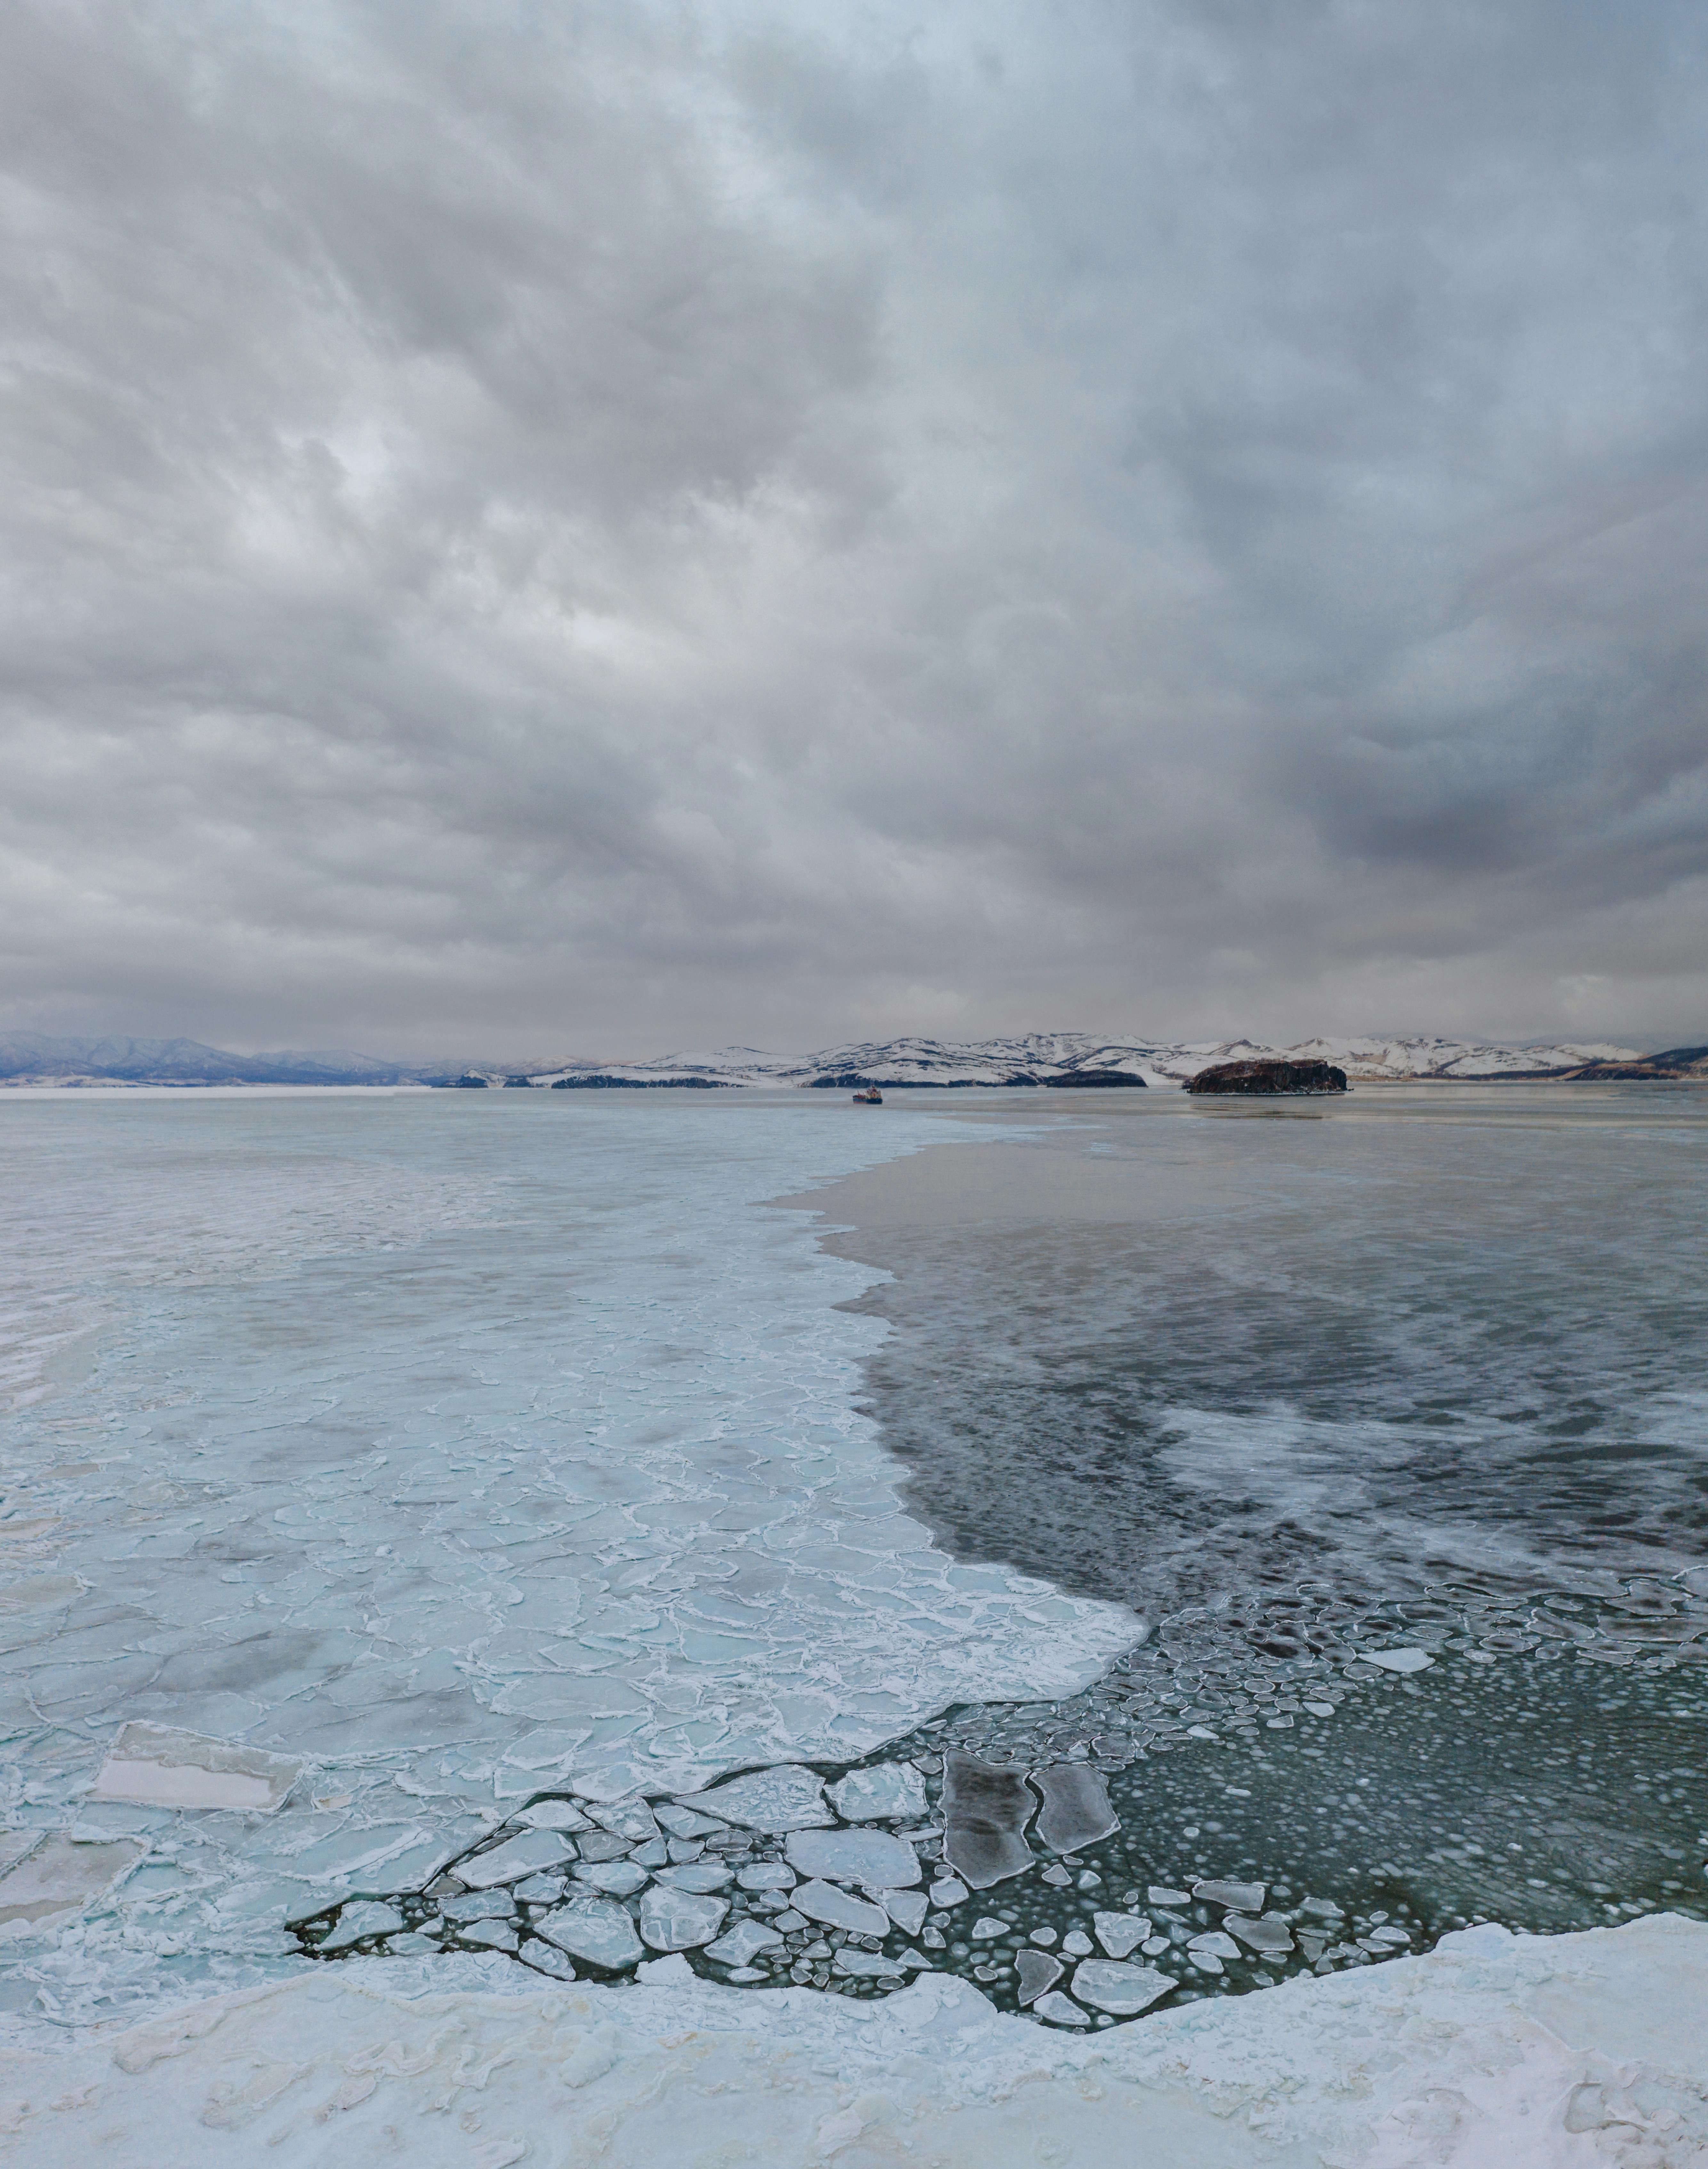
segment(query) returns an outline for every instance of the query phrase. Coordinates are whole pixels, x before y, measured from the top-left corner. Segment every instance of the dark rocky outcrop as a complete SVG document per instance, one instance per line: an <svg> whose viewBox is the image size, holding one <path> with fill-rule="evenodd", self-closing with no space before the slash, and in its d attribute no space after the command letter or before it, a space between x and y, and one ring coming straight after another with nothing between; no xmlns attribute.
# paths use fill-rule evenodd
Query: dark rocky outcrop
<svg viewBox="0 0 1708 2169"><path fill-rule="evenodd" d="M1079 1088L1103 1089L1131 1088L1146 1089L1144 1077L1126 1071L1109 1069L1085 1069L1049 1076L1041 1081L1050 1089Z"/></svg>
<svg viewBox="0 0 1708 2169"><path fill-rule="evenodd" d="M556 1079L550 1089L554 1090L712 1090L737 1089L729 1080L699 1076L666 1078L638 1078L597 1074L583 1074Z"/></svg>
<svg viewBox="0 0 1708 2169"><path fill-rule="evenodd" d="M1325 1062L1265 1058L1235 1061L1212 1065L1188 1081L1184 1088L1188 1093L1212 1095L1285 1095L1344 1093L1348 1089L1345 1070Z"/></svg>

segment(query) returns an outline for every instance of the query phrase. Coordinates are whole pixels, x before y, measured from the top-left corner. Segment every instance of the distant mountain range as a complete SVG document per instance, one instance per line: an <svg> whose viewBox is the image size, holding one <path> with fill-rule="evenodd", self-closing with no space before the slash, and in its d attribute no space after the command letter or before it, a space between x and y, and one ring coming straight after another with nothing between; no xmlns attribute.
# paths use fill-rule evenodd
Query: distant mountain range
<svg viewBox="0 0 1708 2169"><path fill-rule="evenodd" d="M841 1045L805 1056L782 1056L739 1046L632 1063L569 1063L554 1068L393 1063L341 1051L237 1055L187 1039L55 1038L33 1034L0 1035L0 1085L115 1086L248 1084L502 1086L562 1089L712 1089L765 1086L851 1090L874 1083L890 1089L1066 1087L1105 1084L1174 1088L1213 1063L1271 1057L1332 1062L1355 1079L1505 1080L1609 1077L1708 1076L1708 1045L1650 1054L1604 1042L1572 1042L1516 1047L1428 1037L1316 1038L1284 1048L1241 1040L1181 1045L1056 1032L960 1043L916 1038Z"/></svg>
<svg viewBox="0 0 1708 2169"><path fill-rule="evenodd" d="M195 1086L236 1084L382 1084L424 1081L458 1073L454 1065L440 1065L430 1076L416 1069L346 1053L276 1053L247 1056L232 1053L191 1040L109 1037L93 1039L49 1037L34 1034L0 1035L0 1084L166 1084Z"/></svg>

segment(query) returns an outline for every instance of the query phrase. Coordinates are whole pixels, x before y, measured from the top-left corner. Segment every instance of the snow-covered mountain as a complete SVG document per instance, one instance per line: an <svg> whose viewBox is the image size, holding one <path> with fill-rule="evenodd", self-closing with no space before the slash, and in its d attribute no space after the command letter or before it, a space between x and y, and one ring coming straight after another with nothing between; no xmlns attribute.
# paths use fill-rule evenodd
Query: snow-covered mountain
<svg viewBox="0 0 1708 2169"><path fill-rule="evenodd" d="M51 1039L32 1034L0 1035L0 1084L275 1084L481 1083L489 1086L707 1088L773 1086L849 1090L869 1081L895 1088L1046 1087L1105 1077L1141 1080L1151 1088L1172 1088L1215 1062L1279 1056L1336 1063L1353 1079L1469 1079L1558 1074L1591 1063L1641 1060L1632 1050L1603 1042L1513 1047L1425 1037L1316 1038L1284 1048L1245 1040L1182 1044L1065 1032L1027 1034L968 1043L917 1037L839 1045L799 1057L737 1046L632 1063L574 1062L556 1069L508 1065L395 1064L344 1053L238 1055L187 1040Z"/></svg>
<svg viewBox="0 0 1708 2169"><path fill-rule="evenodd" d="M915 1038L841 1045L802 1057L779 1056L743 1047L680 1054L643 1063L575 1063L536 1076L532 1082L568 1089L623 1085L789 1086L850 1089L862 1083L930 1088L1051 1085L1097 1073L1140 1079L1150 1087L1177 1085L1219 1061L1276 1057L1332 1061L1355 1079L1472 1079L1561 1074L1589 1062L1636 1059L1633 1051L1604 1043L1570 1043L1519 1048L1424 1037L1316 1038L1287 1048L1241 1040L1212 1043L1173 1044L1073 1033L1039 1033L967 1043Z"/></svg>

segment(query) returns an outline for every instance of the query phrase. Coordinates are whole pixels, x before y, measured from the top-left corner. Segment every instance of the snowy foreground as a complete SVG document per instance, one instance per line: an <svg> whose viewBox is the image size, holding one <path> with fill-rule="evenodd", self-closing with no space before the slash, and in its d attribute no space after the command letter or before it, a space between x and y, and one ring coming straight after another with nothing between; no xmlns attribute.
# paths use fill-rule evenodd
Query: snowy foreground
<svg viewBox="0 0 1708 2169"><path fill-rule="evenodd" d="M91 2028L64 2051L0 2054L0 2129L29 2161L124 2165L408 2161L412 2169L745 2165L1430 2165L1496 2169L1699 2169L1708 2159L1708 1924L1659 1915L1615 1929L1543 1939L1485 1927L1449 1936L1430 1954L1232 1999L1210 1999L1085 2038L997 2015L969 1983L931 1976L882 2003L857 2005L799 1989L757 1995L668 1979L626 1990L536 1985L515 1993L515 1969L504 1961L350 1962L269 1989L211 1999L135 2028Z"/></svg>

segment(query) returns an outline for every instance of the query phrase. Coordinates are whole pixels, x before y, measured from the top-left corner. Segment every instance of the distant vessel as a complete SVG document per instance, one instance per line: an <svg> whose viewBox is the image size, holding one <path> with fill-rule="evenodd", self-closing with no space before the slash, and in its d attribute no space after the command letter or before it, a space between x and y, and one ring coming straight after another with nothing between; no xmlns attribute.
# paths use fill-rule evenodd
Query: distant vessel
<svg viewBox="0 0 1708 2169"><path fill-rule="evenodd" d="M882 1091L877 1085L873 1084L863 1090L854 1091L852 1099L855 1104L883 1105Z"/></svg>

